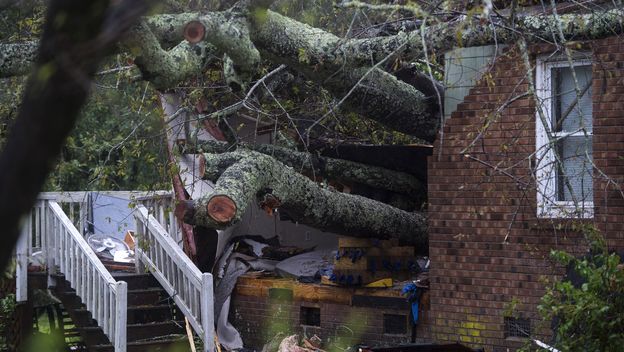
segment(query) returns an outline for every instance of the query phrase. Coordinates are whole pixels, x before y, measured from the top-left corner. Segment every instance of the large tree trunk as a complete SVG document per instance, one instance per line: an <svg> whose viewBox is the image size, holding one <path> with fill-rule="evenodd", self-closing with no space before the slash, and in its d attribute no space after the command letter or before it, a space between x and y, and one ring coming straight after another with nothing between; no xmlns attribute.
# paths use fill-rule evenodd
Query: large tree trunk
<svg viewBox="0 0 624 352"><path fill-rule="evenodd" d="M285 212L295 221L324 230L348 234L352 236L384 238L394 237L419 246L424 246L427 240L426 231L426 218L422 214L404 211L380 202L359 196L337 192L318 184L271 157L254 151L236 151L220 154L204 154L206 158L206 174L216 182L213 192L192 203L185 203L178 211L184 213L186 221L197 225L221 228L232 225L241 219L248 205L253 201L258 201L260 206L269 212L275 209Z"/></svg>
<svg viewBox="0 0 624 352"><path fill-rule="evenodd" d="M205 152L210 153L222 153L232 151L238 148L256 151L270 156L291 167L296 171L313 176L321 176L342 181L360 183L372 187L412 196L418 196L425 192L421 182L413 175L406 173L346 160L326 157L267 144L255 144L241 143L234 145L225 142L213 141L208 141L195 145L183 145L182 150L189 153Z"/></svg>

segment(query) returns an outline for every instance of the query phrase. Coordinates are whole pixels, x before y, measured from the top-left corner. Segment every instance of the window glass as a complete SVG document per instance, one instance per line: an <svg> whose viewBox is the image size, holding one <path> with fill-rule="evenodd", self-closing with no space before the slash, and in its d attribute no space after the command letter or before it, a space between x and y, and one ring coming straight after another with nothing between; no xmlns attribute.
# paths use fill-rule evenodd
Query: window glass
<svg viewBox="0 0 624 352"><path fill-rule="evenodd" d="M554 132L574 132L583 127L588 131L592 131L592 102L591 75L592 69L591 65L586 65L582 66L575 66L574 69L578 83L578 88L582 94L580 99L577 99L577 93L571 67L557 67L551 69L551 83L553 98L552 102L553 106L552 123Z"/></svg>
<svg viewBox="0 0 624 352"><path fill-rule="evenodd" d="M592 202L593 198L592 161L592 136L571 136L560 139L557 143L557 153L561 164L556 171L557 201L575 201L579 202L586 201Z"/></svg>

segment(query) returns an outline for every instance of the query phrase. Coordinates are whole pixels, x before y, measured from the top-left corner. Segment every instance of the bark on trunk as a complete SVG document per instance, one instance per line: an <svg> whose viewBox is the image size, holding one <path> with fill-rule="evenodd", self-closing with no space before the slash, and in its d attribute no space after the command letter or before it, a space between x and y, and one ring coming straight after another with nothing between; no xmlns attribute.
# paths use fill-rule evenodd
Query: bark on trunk
<svg viewBox="0 0 624 352"><path fill-rule="evenodd" d="M440 54L457 46L474 46L498 43L514 43L518 33L524 34L528 42L559 42L555 24L556 19L553 14L519 17L515 28L508 28L500 24L484 24L479 21L468 20L441 23L427 27L424 34L419 31L404 32L391 36L344 40L320 29L311 27L271 11L258 10L250 29L253 44L260 49L270 53L286 56L301 67L306 65L310 71L321 70L334 73L346 66L355 67L369 67L389 56L398 55L405 59L418 59L424 56L423 41L427 44L427 50ZM624 15L624 9L613 9L605 11L598 11L588 14L564 14L558 16L564 36L567 40L591 40L618 34L624 31L621 20ZM182 13L156 15L145 18L145 22L165 48L174 46L182 41L184 25L190 21L201 19L203 23L215 22L210 26L228 24L220 13ZM0 44L0 56L6 51L8 55L0 57L0 77L24 74L32 63L37 45L33 43ZM251 53L251 51L235 49L231 55ZM220 41L227 48L230 41ZM207 34L206 41L211 42L211 37ZM302 32L309 36L301 36Z"/></svg>
<svg viewBox="0 0 624 352"><path fill-rule="evenodd" d="M376 62L389 55L400 55L406 59L423 58L425 50L439 54L447 51L457 46L467 47L503 43L511 44L516 42L518 35L525 36L527 41L531 43L542 42L551 43L560 41L557 25L561 26L564 36L568 40L586 40L597 39L618 34L623 32L622 18L624 14L624 9L613 9L605 11L597 11L587 14L566 14L556 17L552 14L544 15L531 15L519 17L515 28L510 28L501 23L488 23L484 24L478 19L469 18L461 21L446 22L426 27L424 34L420 31L402 32L394 36L349 40L339 47L337 57L346 58L352 62L363 64L367 64L372 61ZM426 49L422 44L426 42Z"/></svg>
<svg viewBox="0 0 624 352"><path fill-rule="evenodd" d="M562 28L563 36L569 40L597 39L623 32L621 20L624 10L616 9L588 14L540 15L520 17L513 29L496 22L484 24L472 18L432 25L421 31L403 32L393 36L358 39L344 39L268 10L258 9L245 12L238 8L238 12L190 13L154 16L145 20L126 41L139 57L135 60L146 78L162 89L170 88L194 74L198 74L215 55L227 54L230 59L239 85L248 80L259 61L258 50L275 63L285 63L322 85L341 100L341 105L366 117L376 120L392 129L431 141L435 138L440 123L437 97L426 97L430 85L415 88L373 65L399 54L404 59L423 58L425 50L440 54L456 46L474 46L495 43L513 43L521 34L530 42L559 42L557 25ZM0 49L0 77L24 73L34 57L36 45L30 44L4 44ZM206 28L205 41L194 45L181 41L183 24L199 20ZM179 44L168 52L160 45L169 46L177 40Z"/></svg>
<svg viewBox="0 0 624 352"><path fill-rule="evenodd" d="M430 141L434 139L440 122L432 106L437 105L437 100L432 101L414 87L397 79L392 75L372 65L380 61L370 61L363 67L352 63L348 57L343 57L335 52L340 50L343 39L330 33L294 20L271 11L257 12L251 21L252 31L252 39L264 56L273 62L286 64L304 74L307 78L320 84L340 100L344 99L342 108L347 108L393 129Z"/></svg>
<svg viewBox="0 0 624 352"><path fill-rule="evenodd" d="M426 217L420 213L407 212L377 201L355 195L341 193L325 188L287 166L266 155L252 151L236 151L220 154L205 154L208 166L206 171L216 182L214 191L191 204L186 203L186 219L197 225L220 228L228 226L240 220L247 206L253 201L258 201L260 205L268 211L277 208L287 213L297 222L310 225L323 230L348 234L352 236L386 238L394 237L419 246L427 244ZM229 165L221 174L219 170L223 165Z"/></svg>
<svg viewBox="0 0 624 352"><path fill-rule="evenodd" d="M0 44L0 78L22 75L28 73L35 59L38 46L38 42L32 42L9 44Z"/></svg>
<svg viewBox="0 0 624 352"><path fill-rule="evenodd" d="M239 143L238 148L253 150L272 157L299 172L314 176L319 175L343 181L361 183L376 188L413 196L416 196L425 191L416 176L406 173L346 160L331 158L293 150L273 145ZM212 153L222 153L235 150L238 146L216 141L208 141L195 146L183 145L183 151L193 153L201 152Z"/></svg>
<svg viewBox="0 0 624 352"><path fill-rule="evenodd" d="M142 21L133 27L123 41L123 45L136 55L135 63L141 71L144 79L151 81L156 88L164 90L173 87L192 76L200 74L214 56L215 49L211 44L204 42L193 44L183 41L169 51L164 50L156 37L146 22Z"/></svg>

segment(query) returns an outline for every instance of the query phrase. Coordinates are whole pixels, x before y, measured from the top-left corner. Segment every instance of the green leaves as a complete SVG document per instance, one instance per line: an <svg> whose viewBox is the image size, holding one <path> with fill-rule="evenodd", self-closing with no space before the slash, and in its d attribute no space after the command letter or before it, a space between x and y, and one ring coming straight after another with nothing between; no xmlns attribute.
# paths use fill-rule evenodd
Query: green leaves
<svg viewBox="0 0 624 352"><path fill-rule="evenodd" d="M564 351L619 351L624 343L624 272L622 268L621 259L616 253L608 253L604 239L594 228L584 228L583 232L590 243L590 254L582 258L577 258L563 251L552 251L551 256L556 262L574 270L582 280L580 284L575 285L569 281L557 281L550 285L538 306L538 310L547 322L550 321L559 322L554 332L555 336L554 348Z"/></svg>
<svg viewBox="0 0 624 352"><path fill-rule="evenodd" d="M67 140L58 163L46 186L46 190L148 190L170 188L170 179L166 172L166 145L163 139L161 110L156 92L146 87L144 83L129 83L124 70L117 74L104 76L97 81L92 96L82 112L82 116L74 130Z"/></svg>

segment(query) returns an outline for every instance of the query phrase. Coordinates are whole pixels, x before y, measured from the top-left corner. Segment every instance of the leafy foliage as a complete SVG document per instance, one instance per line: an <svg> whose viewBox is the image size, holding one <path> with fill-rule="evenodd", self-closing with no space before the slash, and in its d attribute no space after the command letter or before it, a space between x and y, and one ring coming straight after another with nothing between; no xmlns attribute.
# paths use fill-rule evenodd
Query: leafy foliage
<svg viewBox="0 0 624 352"><path fill-rule="evenodd" d="M61 158L49 180L46 189L51 190L145 190L169 188L166 171L166 151L162 133L162 121L155 92L144 84L137 85L131 84L124 87L109 86L102 80L84 109L82 116L73 132L68 138L62 152Z"/></svg>
<svg viewBox="0 0 624 352"><path fill-rule="evenodd" d="M7 347L4 338L6 336L7 322L11 322L15 308L16 301L15 300L15 294L10 293L4 297L0 298L0 350L2 351L7 350Z"/></svg>
<svg viewBox="0 0 624 352"><path fill-rule="evenodd" d="M551 251L551 257L559 263L567 266L580 276L582 283L576 285L569 281L565 280L552 283L543 297L538 309L545 319L556 322L554 347L562 351L620 351L624 345L624 269L620 258L617 254L608 252L605 242L595 230L586 229L591 247L590 254L582 258L577 258L563 251Z"/></svg>

